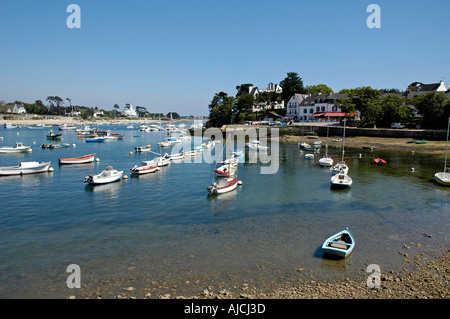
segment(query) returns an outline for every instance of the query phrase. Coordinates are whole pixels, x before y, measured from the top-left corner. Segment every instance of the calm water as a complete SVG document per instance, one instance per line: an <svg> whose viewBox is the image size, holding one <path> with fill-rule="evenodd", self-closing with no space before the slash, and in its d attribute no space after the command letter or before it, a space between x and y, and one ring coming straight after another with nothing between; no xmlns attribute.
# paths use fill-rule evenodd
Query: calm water
<svg viewBox="0 0 450 319"><path fill-rule="evenodd" d="M130 176L128 169L156 155L147 153L134 153L134 146L151 144L157 152L157 143L165 137L165 133L130 130L123 126L105 126L101 128L124 134L126 139L104 143L86 143L73 132L63 131L64 142L77 145L69 148L52 150L39 148L46 140L48 130L8 129L0 128L0 146L13 146L17 140L32 146L33 153L0 155L0 166L15 166L21 161L52 161L53 173L0 178L0 297L37 298L64 298L75 293L66 286L68 264L79 264L82 272L82 290L116 282L117 291L108 286L110 294L120 292L123 287L144 287L162 283L176 285L179 292L186 281L206 286L212 283L234 284L240 282L252 283L285 281L287 277L302 276L321 279L358 276L370 264L378 264L383 272L402 269L404 244L421 243L421 248L411 247L410 254L434 250L442 244L449 245L448 233L450 218L449 190L432 182L433 174L443 168L443 159L409 152L385 152L346 148L346 157L354 183L350 190L330 190L330 171L317 165L319 156L313 161L306 160L295 145L280 145L280 164L278 172L272 175L260 175L261 164L240 164L239 176L243 183L236 191L210 198L205 188L211 183L214 163L173 163L156 173L137 177ZM322 259L320 247L324 239L348 226L358 244L349 259L344 261ZM130 178L111 184L91 187L82 182L86 175L98 173L108 165L125 172ZM70 166L58 166L58 158L84 155L95 152L100 159L98 163ZM383 157L389 164L382 168L371 163L374 157ZM340 149L332 148L328 151L336 161L340 158Z"/></svg>

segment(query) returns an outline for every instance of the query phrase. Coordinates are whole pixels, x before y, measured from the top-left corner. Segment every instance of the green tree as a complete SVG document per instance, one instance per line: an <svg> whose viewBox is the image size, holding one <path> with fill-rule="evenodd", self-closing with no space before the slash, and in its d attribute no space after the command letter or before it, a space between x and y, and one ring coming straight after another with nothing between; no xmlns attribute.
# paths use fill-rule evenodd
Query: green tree
<svg viewBox="0 0 450 319"><path fill-rule="evenodd" d="M381 101L381 107L382 115L381 119L376 123L381 125L379 126L390 127L392 122L398 122L403 123L408 120L408 119L411 114L411 109L406 103L406 99L402 97L398 96L384 96Z"/></svg>
<svg viewBox="0 0 450 319"><path fill-rule="evenodd" d="M332 89L324 84L317 84L319 85L315 85L307 86L306 88L307 92L311 94L319 94L317 93L325 94L329 94L334 93Z"/></svg>
<svg viewBox="0 0 450 319"><path fill-rule="evenodd" d="M216 127L220 127L226 124L230 124L232 119L233 111L235 108L236 102L236 98L231 96L224 92L220 92L215 94L209 106L209 120L211 125Z"/></svg>
<svg viewBox="0 0 450 319"><path fill-rule="evenodd" d="M306 89L304 88L302 79L301 78L297 73L293 72L288 72L286 78L279 83L282 88L281 98L285 103L286 106L290 98L296 93L307 93Z"/></svg>
<svg viewBox="0 0 450 319"><path fill-rule="evenodd" d="M446 126L447 120L446 118L448 113L449 107L449 100L442 94L435 92L431 92L424 95L419 95L414 97L410 99L412 104L417 110L419 114L423 116L423 127L428 128L441 128Z"/></svg>

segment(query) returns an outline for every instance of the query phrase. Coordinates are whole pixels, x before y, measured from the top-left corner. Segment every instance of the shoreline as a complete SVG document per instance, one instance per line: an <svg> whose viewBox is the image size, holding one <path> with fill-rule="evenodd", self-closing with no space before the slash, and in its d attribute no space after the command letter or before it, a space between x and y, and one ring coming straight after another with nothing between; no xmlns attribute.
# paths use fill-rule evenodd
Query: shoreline
<svg viewBox="0 0 450 319"><path fill-rule="evenodd" d="M442 252L432 250L411 255L408 253L416 247L420 247L420 244L408 243L403 250L398 252L404 257L402 270L398 271L381 272L378 288L368 288L367 283L369 274L363 268L357 278L345 278L341 280L313 280L302 276L306 269L296 269L298 276L286 278L283 283L268 282L254 285L243 282L228 285L208 283L202 283L200 278L194 282L185 281L184 286L188 286L192 294L179 294L179 290L184 288L174 284L150 282L143 288L136 288L123 283L108 281L108 284L122 292L114 294L106 292L113 287L105 287L105 282L100 282L94 287L81 291L77 296L73 295L68 296L67 299L183 299L187 300L202 299L297 299L301 300L315 299L450 299L449 281L450 275L450 247L441 245Z"/></svg>

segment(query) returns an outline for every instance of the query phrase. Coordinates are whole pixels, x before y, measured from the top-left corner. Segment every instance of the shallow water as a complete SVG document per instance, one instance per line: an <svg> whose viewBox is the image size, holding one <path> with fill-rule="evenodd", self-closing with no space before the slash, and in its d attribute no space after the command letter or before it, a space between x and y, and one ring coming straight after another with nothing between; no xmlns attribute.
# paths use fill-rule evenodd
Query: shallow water
<svg viewBox="0 0 450 319"><path fill-rule="evenodd" d="M442 170L443 162L441 158L407 152L374 151L346 148L345 155L354 184L350 189L330 190L330 171L317 165L320 154L313 161L306 160L295 145L280 145L280 165L276 174L260 174L261 164L240 164L238 176L244 182L236 191L213 197L207 196L206 188L211 182L214 163L175 162L155 173L138 177L130 176L128 169L156 156L150 153L134 153L134 147L151 143L157 153L157 144L165 135L159 132L139 132L120 126L104 125L102 129L108 129L125 134L125 140L102 143L86 143L73 132L63 131L64 142L77 145L64 149L40 149L39 145L46 142L47 130L9 129L0 128L1 146L14 145L17 140L34 147L31 154L0 155L0 166L16 165L20 161L51 161L55 172L28 176L0 177L0 190L2 206L0 216L0 297L33 298L64 298L74 292L66 287L66 266L77 263L81 268L83 288L117 280L117 285L144 286L153 283L176 283L179 290L182 283L196 281L206 286L211 282L230 284L244 281L252 283L281 282L291 275L320 279L351 277L361 273L369 264L378 264L383 272L401 269L405 244L411 246L409 253L427 252L449 242L448 231L450 218L449 189L438 185L431 180L435 172ZM340 261L324 259L320 247L324 239L348 226L356 241L356 248L347 260ZM111 184L93 187L82 183L86 175L98 173L108 165L124 171L130 178ZM74 166L58 166L58 158L84 155L95 152L101 162ZM371 163L376 156L388 160L387 166L377 166ZM341 155L341 148L330 148L329 153L337 162ZM409 243L421 243L420 249Z"/></svg>

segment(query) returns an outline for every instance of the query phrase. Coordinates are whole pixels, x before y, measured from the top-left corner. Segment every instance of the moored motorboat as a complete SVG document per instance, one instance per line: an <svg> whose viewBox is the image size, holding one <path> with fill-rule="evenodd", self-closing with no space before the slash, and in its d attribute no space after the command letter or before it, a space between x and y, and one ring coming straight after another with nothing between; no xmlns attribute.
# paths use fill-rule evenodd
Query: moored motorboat
<svg viewBox="0 0 450 319"><path fill-rule="evenodd" d="M90 154L78 157L70 158L60 158L59 160L59 164L78 164L91 163L94 161L95 157L95 153L91 154Z"/></svg>
<svg viewBox="0 0 450 319"><path fill-rule="evenodd" d="M70 144L68 143L55 143L57 144L52 144L48 145L48 148L51 149L66 148L70 146Z"/></svg>
<svg viewBox="0 0 450 319"><path fill-rule="evenodd" d="M9 146L0 147L0 153L18 153L31 151L31 146L24 146L22 142L16 142L16 145L11 147Z"/></svg>
<svg viewBox="0 0 450 319"><path fill-rule="evenodd" d="M322 249L325 254L342 258L346 258L351 254L355 246L355 241L353 235L349 232L348 228L347 228L333 235L326 239L322 245Z"/></svg>
<svg viewBox="0 0 450 319"><path fill-rule="evenodd" d="M63 135L57 133L52 130L50 130L48 136L47 134L47 139L54 140L59 140L63 139Z"/></svg>
<svg viewBox="0 0 450 319"><path fill-rule="evenodd" d="M49 169L51 162L42 162L32 161L30 162L20 162L20 164L16 166L6 167L0 167L0 175L4 176L9 175L18 175L31 174L47 172Z"/></svg>
<svg viewBox="0 0 450 319"><path fill-rule="evenodd" d="M144 145L136 147L135 146L135 151L138 152L150 152L151 150L151 144L146 144L148 145Z"/></svg>
<svg viewBox="0 0 450 319"><path fill-rule="evenodd" d="M104 184L113 182L117 181L122 177L123 173L123 171L114 170L112 166L109 166L99 174L95 175L90 175L85 177L84 182L95 185L98 184Z"/></svg>
<svg viewBox="0 0 450 319"><path fill-rule="evenodd" d="M143 174L151 173L156 171L159 170L158 165L158 163L154 161L148 161L144 163L141 163L144 165L138 166L136 165L132 168L130 170L132 174L140 175Z"/></svg>
<svg viewBox="0 0 450 319"><path fill-rule="evenodd" d="M237 186L239 181L237 176L233 175L235 176L224 178L219 179L211 185L207 187L207 189L210 195L226 193L236 189Z"/></svg>

